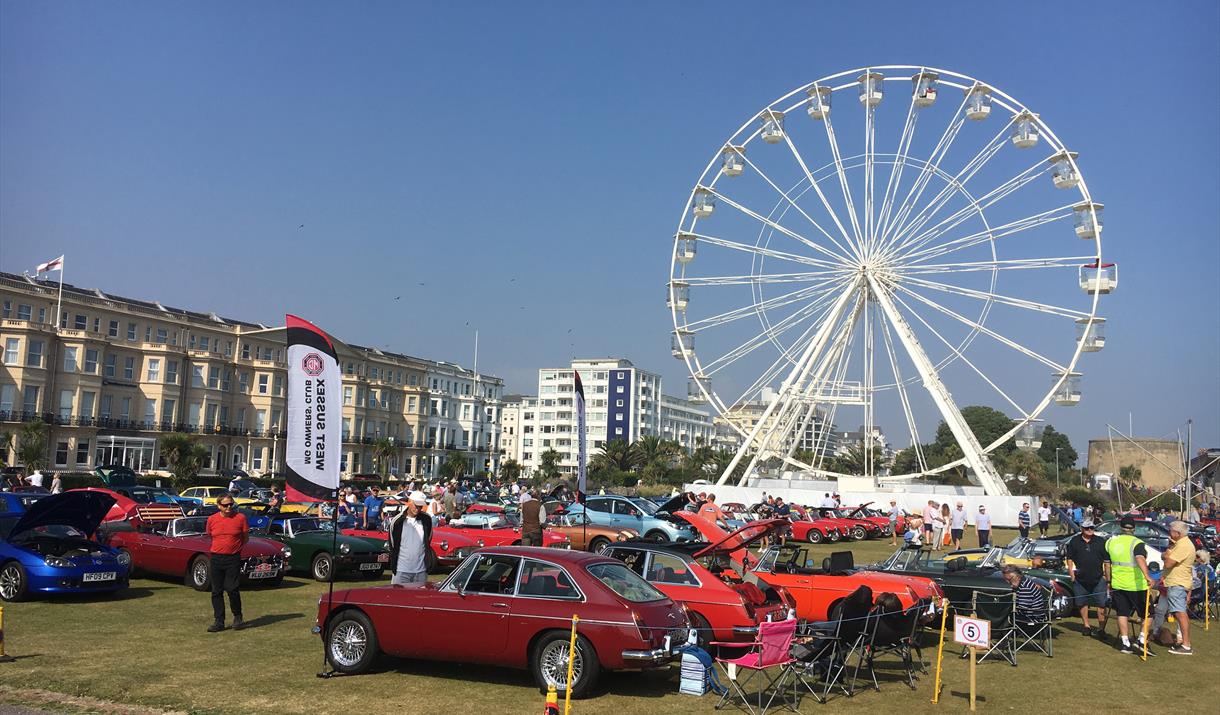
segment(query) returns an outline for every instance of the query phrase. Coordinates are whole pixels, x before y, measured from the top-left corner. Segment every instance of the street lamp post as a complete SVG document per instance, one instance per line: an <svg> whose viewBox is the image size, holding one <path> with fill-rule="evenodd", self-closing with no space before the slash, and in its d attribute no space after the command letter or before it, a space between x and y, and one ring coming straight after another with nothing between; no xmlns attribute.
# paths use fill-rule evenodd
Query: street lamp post
<svg viewBox="0 0 1220 715"><path fill-rule="evenodd" d="M1056 488L1059 489L1060 483L1060 470L1059 453L1062 447L1056 447L1055 450L1056 476Z"/></svg>

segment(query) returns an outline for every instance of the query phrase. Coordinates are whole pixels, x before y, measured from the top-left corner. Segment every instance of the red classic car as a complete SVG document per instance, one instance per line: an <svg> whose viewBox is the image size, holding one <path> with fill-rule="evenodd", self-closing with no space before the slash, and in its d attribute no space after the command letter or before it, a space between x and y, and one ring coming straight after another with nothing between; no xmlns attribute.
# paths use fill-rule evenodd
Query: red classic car
<svg viewBox="0 0 1220 715"><path fill-rule="evenodd" d="M863 540L867 538L879 538L883 533L883 523L885 535L888 535L888 518L877 521L865 515L857 515L850 513L852 509L841 509L821 508L815 511L824 520L836 521L847 527L849 536L854 540Z"/></svg>
<svg viewBox="0 0 1220 715"><path fill-rule="evenodd" d="M711 641L753 641L759 623L784 618L788 610L797 604L785 588L744 580L740 555L747 554L749 546L788 527L785 519L773 519L749 524L721 537L715 542L677 542L661 543L638 540L611 544L602 553L621 561L675 601L684 604L690 613L691 626L697 629L699 642L704 648Z"/></svg>
<svg viewBox="0 0 1220 715"><path fill-rule="evenodd" d="M580 698L592 688L602 670L635 670L665 666L672 657L672 645L684 642L689 622L685 610L620 562L588 552L530 547L485 548L468 557L445 581L341 590L320 601L314 632L322 635L328 661L339 673L365 673L380 653L402 657L529 668L542 691L552 684L565 691L572 614L580 617L571 694Z"/></svg>
<svg viewBox="0 0 1220 715"><path fill-rule="evenodd" d="M790 517L791 523L791 538L796 540L817 543L827 542L836 543L844 539L849 539L847 525L815 516L793 504Z"/></svg>
<svg viewBox="0 0 1220 715"><path fill-rule="evenodd" d="M209 557L211 538L205 534L207 517L195 516L153 521L136 518L131 520L130 528L115 526L102 532L108 545L130 554L133 568L164 575L183 577L186 584L201 591L210 589ZM252 536L242 548L241 576L243 582L257 582L275 585L280 583L287 572L286 560L291 553L288 547L274 541ZM147 510L141 508L142 515L148 516Z"/></svg>
<svg viewBox="0 0 1220 715"><path fill-rule="evenodd" d="M851 551L835 552L825 559L815 557L809 545L798 543L789 543L784 545L771 547L764 552L752 572L754 576L769 584L786 589L796 601L796 617L807 620L822 621L836 619L841 601L861 585L866 585L876 594L887 592L895 593L906 609L920 601L939 604L943 594L939 586L930 578L856 570Z"/></svg>
<svg viewBox="0 0 1220 715"><path fill-rule="evenodd" d="M496 513L468 513L445 525L475 540L479 547L521 545L520 516L516 512ZM571 542L568 536L543 528L543 546L554 548L571 548Z"/></svg>
<svg viewBox="0 0 1220 715"><path fill-rule="evenodd" d="M431 536L429 553L425 556L428 573L436 573L442 568L454 568L480 546L477 542L467 531L434 525ZM382 530L350 529L341 529L341 534L388 541L388 531ZM390 570L395 567L391 563Z"/></svg>

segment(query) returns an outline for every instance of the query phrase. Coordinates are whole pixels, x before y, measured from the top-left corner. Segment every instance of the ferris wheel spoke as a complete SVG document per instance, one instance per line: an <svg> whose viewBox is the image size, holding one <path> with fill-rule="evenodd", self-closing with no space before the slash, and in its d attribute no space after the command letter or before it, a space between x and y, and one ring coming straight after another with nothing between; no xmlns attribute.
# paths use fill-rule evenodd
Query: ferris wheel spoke
<svg viewBox="0 0 1220 715"><path fill-rule="evenodd" d="M875 106L867 105L865 109L865 158L863 195L864 199L864 255L870 255L874 249L873 227L875 160Z"/></svg>
<svg viewBox="0 0 1220 715"><path fill-rule="evenodd" d="M1058 372L1067 372L1066 368L1058 363L1008 338L985 326L931 300L919 294L900 284L895 284L896 288L935 310L962 323L1035 360L1049 367Z"/></svg>
<svg viewBox="0 0 1220 715"><path fill-rule="evenodd" d="M882 331L883 339L891 367L909 433L912 439L911 444L915 450L918 463L922 472L927 470L927 465L908 393L907 393L902 375L893 345L893 340L889 323L882 320Z"/></svg>
<svg viewBox="0 0 1220 715"><path fill-rule="evenodd" d="M1025 419L1031 415L1023 408L971 361L963 353L958 347L954 345L915 311L900 296L892 294L893 298L901 305L941 342L953 352L955 356L969 367L989 385Z"/></svg>
<svg viewBox="0 0 1220 715"><path fill-rule="evenodd" d="M970 204L942 220L922 234L910 236L901 243L894 245L888 255L892 256L919 249L959 225L970 217L988 208L1019 189L1037 179L1046 169L1038 164L1029 168L980 197L974 198L967 194Z"/></svg>
<svg viewBox="0 0 1220 715"><path fill-rule="evenodd" d="M762 215L729 198L715 189L708 189L721 201L740 212L805 245L833 259L833 261L809 258L804 261L812 265L818 265L833 267L846 265L846 260L841 256L817 244L806 237L784 226L771 218Z"/></svg>
<svg viewBox="0 0 1220 715"><path fill-rule="evenodd" d="M839 269L844 268L842 264L834 263L755 245L751 245L704 234L691 232L689 235L706 244L757 255L820 268Z"/></svg>
<svg viewBox="0 0 1220 715"><path fill-rule="evenodd" d="M910 220L898 225L887 239L887 246L899 245L904 237L917 232L959 191L964 192L964 187L1005 145L1012 122L1011 119L958 173L954 175L929 203L925 206Z"/></svg>
<svg viewBox="0 0 1220 715"><path fill-rule="evenodd" d="M836 358L836 370L831 374L835 385L844 385L854 341L855 331L849 329L845 340L841 341L838 354ZM824 463L825 453L829 443L830 432L833 427L838 405L838 401L831 401L821 440L821 445L817 452L818 456L817 468L822 469ZM856 318L853 313L852 321L854 325Z"/></svg>
<svg viewBox="0 0 1220 715"><path fill-rule="evenodd" d="M842 270L824 270L793 273L729 275L717 276L683 277L681 280L692 286L743 285L818 282L824 281L829 277L842 275Z"/></svg>
<svg viewBox="0 0 1220 715"><path fill-rule="evenodd" d="M1023 309L1045 313L1073 319L1088 317L1090 313L1024 299L1007 296L993 292L983 291L922 279L907 277L905 282L943 292L981 299Z"/></svg>
<svg viewBox="0 0 1220 715"><path fill-rule="evenodd" d="M784 200L807 220L824 236L843 253L835 253L807 239L796 239L818 251L844 262L848 261L848 255L853 253L841 244L801 207L764 172L747 157L744 152L739 155L771 188L782 196ZM826 202L819 187L810 177L811 184L825 206ZM842 227L837 216L831 213L832 218L841 231ZM784 137L787 144L795 152L790 139L785 131ZM798 155L798 160L803 166L803 162Z"/></svg>
<svg viewBox="0 0 1220 715"><path fill-rule="evenodd" d="M916 93L912 92L907 115L899 142L899 146L890 170L880 212L877 221L877 225L883 232L888 223L898 191L901 185L902 174L908 159L910 147L914 137L918 116L915 103ZM921 73L926 70L921 69Z"/></svg>
<svg viewBox="0 0 1220 715"><path fill-rule="evenodd" d="M903 262L908 266L921 264L925 261L934 259L944 255L969 248L1057 221L1073 216L1072 205L1066 205L985 230L974 233L933 246L906 252L902 257Z"/></svg>
<svg viewBox="0 0 1220 715"><path fill-rule="evenodd" d="M687 330L696 333L708 328L715 327L746 317L752 316L764 311L786 306L806 299L811 297L824 295L835 289L835 285L818 285L803 288L760 301L688 323L683 328Z"/></svg>
<svg viewBox="0 0 1220 715"><path fill-rule="evenodd" d="M903 276L931 274L943 274L998 271L1055 268L1077 268L1082 260L1096 260L1094 255L1055 258L1016 259L938 264L919 264L896 267L892 270Z"/></svg>
<svg viewBox="0 0 1220 715"><path fill-rule="evenodd" d="M964 112L967 100L964 96L962 101L931 153L902 201L900 210L894 213L892 221L882 227L881 238L885 241L894 228L904 222L921 197L927 185L939 169L940 164L949 150L966 120Z"/></svg>
<svg viewBox="0 0 1220 715"><path fill-rule="evenodd" d="M828 113L823 120L832 154L833 162L840 185L846 208L853 231L856 249L855 253L858 257L863 255L863 238L849 184L844 168L842 157L839 149L832 122L831 117Z"/></svg>

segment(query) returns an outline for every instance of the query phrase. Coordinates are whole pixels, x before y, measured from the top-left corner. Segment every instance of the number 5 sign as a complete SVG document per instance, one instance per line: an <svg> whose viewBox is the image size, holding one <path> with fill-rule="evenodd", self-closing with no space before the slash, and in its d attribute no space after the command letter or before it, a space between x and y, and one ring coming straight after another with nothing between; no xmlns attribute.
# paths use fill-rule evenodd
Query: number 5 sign
<svg viewBox="0 0 1220 715"><path fill-rule="evenodd" d="M954 627L954 642L964 645L982 648L988 648L990 640L990 622L986 620L959 616L955 616Z"/></svg>

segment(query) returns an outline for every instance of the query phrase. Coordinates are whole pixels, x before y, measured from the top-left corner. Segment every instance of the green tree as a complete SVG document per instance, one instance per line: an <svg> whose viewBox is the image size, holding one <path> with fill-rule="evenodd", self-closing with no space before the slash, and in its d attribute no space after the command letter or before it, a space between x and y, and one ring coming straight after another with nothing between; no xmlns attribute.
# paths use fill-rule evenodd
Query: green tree
<svg viewBox="0 0 1220 715"><path fill-rule="evenodd" d="M1125 465L1121 467L1117 476L1118 481L1125 486L1130 487L1140 483L1142 480L1142 471L1138 466L1130 465Z"/></svg>
<svg viewBox="0 0 1220 715"><path fill-rule="evenodd" d="M180 433L169 433L160 437L160 452L171 473L171 478L175 489L180 491L192 485L202 465L209 455L208 448L199 443L195 435Z"/></svg>
<svg viewBox="0 0 1220 715"><path fill-rule="evenodd" d="M901 449L895 456L892 465L892 471L897 474L907 474L920 472L922 468L919 461L918 454L914 446ZM921 445L922 449L927 450L928 445Z"/></svg>
<svg viewBox="0 0 1220 715"><path fill-rule="evenodd" d="M817 460L817 452L811 449L805 448L799 448L794 451L792 457L796 460L811 466L816 466Z"/></svg>
<svg viewBox="0 0 1220 715"><path fill-rule="evenodd" d="M539 460L539 475L542 480L549 481L557 478L560 474L559 463L562 459L562 455L554 449L549 448L541 454Z"/></svg>
<svg viewBox="0 0 1220 715"><path fill-rule="evenodd" d="M850 445L845 452L832 458L829 465L830 471L851 475L862 475L866 473L867 467L868 450L871 450L872 469L874 473L880 472L885 465L882 448L875 444L870 447L866 447L865 440Z"/></svg>
<svg viewBox="0 0 1220 715"><path fill-rule="evenodd" d="M0 452L0 466L7 466L8 462L9 452L13 443L13 434L6 430L0 431L0 445L2 445L2 452Z"/></svg>
<svg viewBox="0 0 1220 715"><path fill-rule="evenodd" d="M389 465L390 459L398 453L400 448L396 445L395 441L387 437L381 437L376 440L372 446L372 452L376 469L378 474L384 477L389 475Z"/></svg>
<svg viewBox="0 0 1220 715"><path fill-rule="evenodd" d="M523 466L514 459L510 458L501 463L500 468L500 475L502 479L512 481L519 479L523 471Z"/></svg>
<svg viewBox="0 0 1220 715"><path fill-rule="evenodd" d="M616 439L606 442L590 460L590 468L600 472L610 468L617 471L631 471L640 466L639 454L635 446L622 439Z"/></svg>
<svg viewBox="0 0 1220 715"><path fill-rule="evenodd" d="M986 406L972 405L961 410L962 416L981 445L985 448L1015 426L1015 422L1002 412ZM957 445L957 441L948 425L943 420L939 423L933 447L938 451L947 449L951 445ZM993 454L1006 454L1016 449L1011 440L997 448Z"/></svg>
<svg viewBox="0 0 1220 715"><path fill-rule="evenodd" d="M1069 469L1075 464L1079 456L1077 450L1072 446L1068 437L1063 433L1056 431L1051 425L1047 425L1044 430L1040 447L1037 451L1037 455L1046 463L1052 467L1056 464L1056 448L1058 448L1059 465L1061 469Z"/></svg>
<svg viewBox="0 0 1220 715"><path fill-rule="evenodd" d="M633 445L638 455L638 463L646 467L656 464L663 465L668 469L682 452L680 445L676 442L653 435L643 437Z"/></svg>
<svg viewBox="0 0 1220 715"><path fill-rule="evenodd" d="M38 421L31 421L23 424L17 439L17 460L29 471L39 470L48 466L48 458L47 429L45 423Z"/></svg>
<svg viewBox="0 0 1220 715"><path fill-rule="evenodd" d="M445 480L449 481L458 480L465 476L469 465L463 455L458 450L451 450L447 452L446 457L440 468L440 474Z"/></svg>

